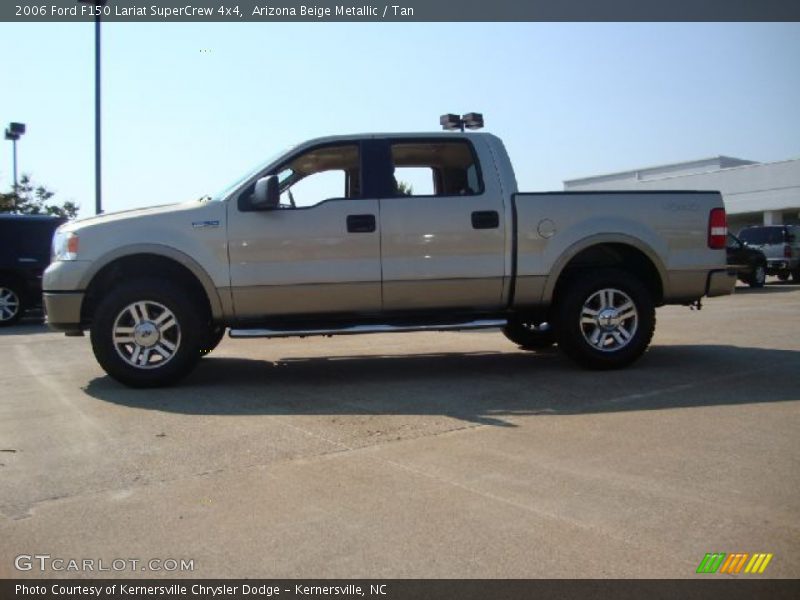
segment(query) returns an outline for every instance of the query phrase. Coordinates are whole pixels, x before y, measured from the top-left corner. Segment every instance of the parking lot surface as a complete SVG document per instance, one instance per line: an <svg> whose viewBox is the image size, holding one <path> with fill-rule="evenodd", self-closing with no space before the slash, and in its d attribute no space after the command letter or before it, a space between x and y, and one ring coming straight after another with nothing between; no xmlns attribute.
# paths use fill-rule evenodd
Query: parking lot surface
<svg viewBox="0 0 800 600"><path fill-rule="evenodd" d="M701 312L679 307L660 308L654 345L641 361L627 370L604 373L582 371L556 352L534 354L520 351L498 332L393 334L281 340L225 340L181 386L157 390L130 390L107 378L93 358L87 338L66 338L35 322L0 330L0 577L43 576L39 570L16 571L15 556L41 554L68 560L191 559L193 571L107 571L103 576L408 578L412 577L692 577L706 552L766 552L775 554L763 576L800 577L800 286L772 283L762 290L737 289L735 296L708 300ZM91 572L48 572L46 576L98 576Z"/></svg>

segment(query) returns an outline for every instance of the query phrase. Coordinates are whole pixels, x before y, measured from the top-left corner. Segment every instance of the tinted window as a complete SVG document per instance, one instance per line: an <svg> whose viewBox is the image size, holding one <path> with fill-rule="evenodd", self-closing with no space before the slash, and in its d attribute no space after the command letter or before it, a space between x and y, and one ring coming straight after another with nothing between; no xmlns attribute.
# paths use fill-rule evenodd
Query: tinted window
<svg viewBox="0 0 800 600"><path fill-rule="evenodd" d="M2 239L3 254L15 257L35 258L41 261L48 262L53 234L62 221L30 219L5 219L0 222L0 239Z"/></svg>
<svg viewBox="0 0 800 600"><path fill-rule="evenodd" d="M743 241L751 245L765 245L782 244L784 241L784 232L782 227L752 227L740 231L739 238Z"/></svg>
<svg viewBox="0 0 800 600"><path fill-rule="evenodd" d="M482 191L479 171L470 144L464 140L444 141L437 141L427 142L396 142L391 145L391 157L394 170L394 179L395 195L433 196L479 195Z"/></svg>

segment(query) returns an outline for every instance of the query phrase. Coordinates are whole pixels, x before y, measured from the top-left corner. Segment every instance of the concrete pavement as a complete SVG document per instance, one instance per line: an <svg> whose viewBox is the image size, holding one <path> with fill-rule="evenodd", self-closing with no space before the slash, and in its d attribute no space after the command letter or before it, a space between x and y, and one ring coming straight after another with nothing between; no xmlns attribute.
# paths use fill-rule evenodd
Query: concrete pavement
<svg viewBox="0 0 800 600"><path fill-rule="evenodd" d="M635 367L612 373L582 372L556 353L533 354L520 351L498 332L397 334L278 340L225 340L181 386L160 390L129 390L108 379L94 361L87 339L66 338L33 323L0 330L0 577L43 576L38 570L17 572L13 560L20 554L45 554L66 559L191 559L192 572L121 571L103 576L278 577L691 577L706 552L771 552L775 555L764 576L800 577L800 285L770 285L763 290L739 289L734 297L709 300L700 313L677 307L659 309L654 346ZM49 576L97 575L48 571Z"/></svg>

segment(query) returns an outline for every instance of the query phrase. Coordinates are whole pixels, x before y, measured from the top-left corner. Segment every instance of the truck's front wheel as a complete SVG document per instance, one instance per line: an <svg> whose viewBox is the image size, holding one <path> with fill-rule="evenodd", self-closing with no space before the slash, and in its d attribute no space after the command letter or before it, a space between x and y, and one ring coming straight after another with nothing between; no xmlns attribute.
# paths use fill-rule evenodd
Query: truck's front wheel
<svg viewBox="0 0 800 600"><path fill-rule="evenodd" d="M129 282L112 291L97 307L91 329L91 343L96 358L104 370L113 378L126 385L139 388L164 386L174 383L189 373L198 361L203 340L202 332L207 328L200 316L201 312L182 290L171 283L147 279Z"/></svg>
<svg viewBox="0 0 800 600"><path fill-rule="evenodd" d="M568 356L583 366L594 369L612 369L624 367L638 359L646 350L651 340L655 325L655 309L652 297L647 288L629 273L616 269L604 269L592 272L584 271L575 274L566 282L557 299L556 313L558 317L555 330L559 346Z"/></svg>

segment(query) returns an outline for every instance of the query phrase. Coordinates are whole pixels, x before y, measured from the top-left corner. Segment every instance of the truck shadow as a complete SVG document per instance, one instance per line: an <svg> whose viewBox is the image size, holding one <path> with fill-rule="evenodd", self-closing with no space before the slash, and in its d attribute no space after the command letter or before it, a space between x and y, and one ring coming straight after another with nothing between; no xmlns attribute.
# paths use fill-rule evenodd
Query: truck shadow
<svg viewBox="0 0 800 600"><path fill-rule="evenodd" d="M22 317L19 322L12 325L7 325L0 328L0 336L26 335L49 333L54 333L44 322L44 316L33 313Z"/></svg>
<svg viewBox="0 0 800 600"><path fill-rule="evenodd" d="M568 415L789 401L800 399L800 352L715 345L655 346L636 365L620 371L596 372L581 370L557 353L494 352L454 354L335 356L284 358L274 362L211 356L203 359L195 372L177 387L151 390L130 390L107 377L93 379L84 390L93 398L139 409L198 415L435 415L452 417L475 423L513 427L513 417L529 415Z"/></svg>
<svg viewBox="0 0 800 600"><path fill-rule="evenodd" d="M800 285L792 282L779 282L771 282L761 288L755 288L739 285L735 288L735 294L768 294L786 292L795 292L800 289Z"/></svg>

